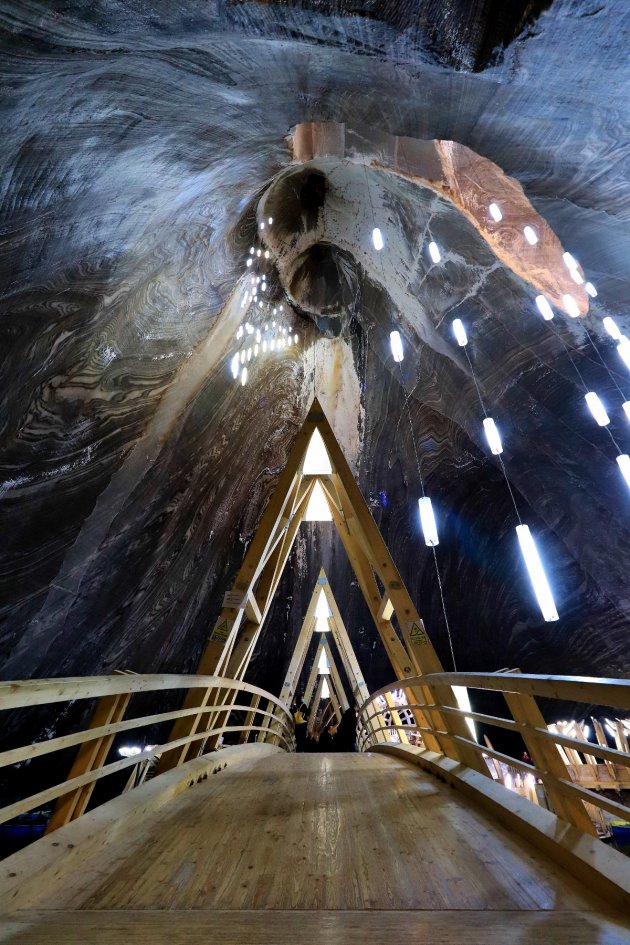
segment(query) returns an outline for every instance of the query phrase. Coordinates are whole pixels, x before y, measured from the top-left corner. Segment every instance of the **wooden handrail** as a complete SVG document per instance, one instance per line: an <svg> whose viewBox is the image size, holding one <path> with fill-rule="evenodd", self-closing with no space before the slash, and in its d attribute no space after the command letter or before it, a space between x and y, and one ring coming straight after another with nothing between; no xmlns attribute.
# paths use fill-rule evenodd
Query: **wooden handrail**
<svg viewBox="0 0 630 945"><path fill-rule="evenodd" d="M49 828L54 829L83 814L96 781L159 756L171 749L213 738L214 742L224 734L252 733L273 734L285 750L294 750L293 718L287 707L272 694L260 688L236 679L208 675L117 674L108 676L15 681L0 683L0 710L15 710L83 699L99 699L91 727L44 741L11 749L0 753L0 768L9 766L76 746L80 752L66 781L0 808L0 823L56 800L57 807ZM251 702L221 702L220 697L204 708L186 708L129 719L121 719L122 712L112 715L102 709L121 697L125 698L125 707L132 694L170 691L179 689L248 694L258 701L262 697L267 700L267 709L253 708ZM154 746L130 757L105 763L115 735L193 715L209 717L204 730ZM230 725L229 720L235 710L247 713L245 725Z"/></svg>
<svg viewBox="0 0 630 945"><path fill-rule="evenodd" d="M602 796L572 780L571 773L559 746L626 768L630 768L630 753L553 731L541 726L544 721L533 697L575 701L630 711L630 680L521 674L517 673L435 673L398 680L376 691L362 705L359 712L359 741L362 748L373 748L377 743L377 732L417 733L422 739L425 734L438 739L444 754L456 760L461 759L461 745L481 757L491 758L507 766L533 775L542 781L549 801L557 814L587 832L594 833L595 828L583 804L594 805L611 814L630 820L630 807ZM459 734L452 734L434 720L442 715L451 715L518 732L536 760L535 764L518 760ZM446 688L461 687L503 693L511 717L504 718L442 703L439 696ZM412 723L406 725L387 724L386 716L393 711L390 704L379 706L377 701L400 689L406 694L419 694L427 701L407 701L394 707L395 711L421 709L429 723L422 726ZM501 775L501 769L497 767L495 773Z"/></svg>

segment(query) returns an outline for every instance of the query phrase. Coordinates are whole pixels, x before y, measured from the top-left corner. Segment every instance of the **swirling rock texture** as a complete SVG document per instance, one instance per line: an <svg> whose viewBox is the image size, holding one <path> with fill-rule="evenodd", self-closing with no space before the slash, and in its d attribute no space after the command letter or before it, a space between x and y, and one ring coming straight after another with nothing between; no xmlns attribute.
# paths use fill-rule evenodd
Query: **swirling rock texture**
<svg viewBox="0 0 630 945"><path fill-rule="evenodd" d="M629 669L630 496L615 462L616 445L586 412L581 377L609 406L612 433L623 453L630 449L630 428L620 408L630 394L630 379L600 323L608 313L630 332L629 12L625 0L488 3L389 2L211 3L189 0L149 5L132 0L70 0L62 4L4 2L1 10L2 116L0 365L1 667L3 678L98 673L125 667L139 672L192 670L314 394L318 393L446 667L453 665L433 556L423 543L416 514L421 472L441 523L438 559L457 668L626 675ZM377 144L384 136L461 144L506 173L600 291L585 318L543 322L533 305L534 289L449 198L388 167ZM371 687L392 678L343 552L329 525L304 524L248 678L277 691L319 568L325 567ZM479 391L503 434L505 463L518 509L540 542L561 617L556 624L543 623L515 545L516 514L500 468L484 443L476 384L449 327L456 315L466 322ZM229 368L239 325L270 313L240 306L251 271L267 271L267 296L299 343L249 365L248 384L234 383ZM343 127L348 151L297 160L292 150L296 128L312 121ZM404 337L405 360L397 366L388 349L393 327ZM442 247L442 263L433 265L425 249L430 238ZM369 235L379 225L386 247L377 254ZM251 245L271 252L246 269Z"/></svg>

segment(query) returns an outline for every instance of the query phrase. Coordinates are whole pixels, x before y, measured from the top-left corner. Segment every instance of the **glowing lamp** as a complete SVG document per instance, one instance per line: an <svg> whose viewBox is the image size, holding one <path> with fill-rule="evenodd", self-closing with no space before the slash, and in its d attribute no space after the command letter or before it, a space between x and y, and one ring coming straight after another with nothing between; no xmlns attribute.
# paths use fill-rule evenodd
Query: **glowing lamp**
<svg viewBox="0 0 630 945"><path fill-rule="evenodd" d="M554 314L550 304L544 295L538 295L535 300L538 309L544 320L553 320Z"/></svg>
<svg viewBox="0 0 630 945"><path fill-rule="evenodd" d="M374 247L377 251L382 250L384 245L382 234L378 227L373 229L372 234L372 239Z"/></svg>
<svg viewBox="0 0 630 945"><path fill-rule="evenodd" d="M549 622L559 620L552 593L548 583L540 557L533 538L527 525L520 524L516 529L518 539L520 547L538 603L545 621Z"/></svg>
<svg viewBox="0 0 630 945"><path fill-rule="evenodd" d="M483 422L484 430L488 444L492 453L495 455L500 455L503 451L501 439L498 430L494 421L492 418L486 417Z"/></svg>
<svg viewBox="0 0 630 945"><path fill-rule="evenodd" d="M390 334L390 344L393 357L395 362L402 362L404 356L402 342L400 335L398 331L392 331Z"/></svg>
<svg viewBox="0 0 630 945"><path fill-rule="evenodd" d="M418 501L421 522L425 543L429 547L437 546L439 542L436 523L430 497L421 497Z"/></svg>
<svg viewBox="0 0 630 945"><path fill-rule="evenodd" d="M597 394L594 392L588 392L585 396L586 402L593 417L600 426L605 426L610 423L610 419L604 406Z"/></svg>
<svg viewBox="0 0 630 945"><path fill-rule="evenodd" d="M464 325L460 319L455 319L452 324L453 332L457 341L460 346L465 346L468 342L467 334Z"/></svg>

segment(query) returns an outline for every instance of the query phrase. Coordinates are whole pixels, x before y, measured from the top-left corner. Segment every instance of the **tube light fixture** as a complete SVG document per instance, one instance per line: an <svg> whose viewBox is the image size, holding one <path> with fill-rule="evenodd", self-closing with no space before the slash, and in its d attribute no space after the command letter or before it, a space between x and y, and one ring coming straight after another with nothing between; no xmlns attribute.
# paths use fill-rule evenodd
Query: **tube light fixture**
<svg viewBox="0 0 630 945"><path fill-rule="evenodd" d="M585 395L585 399L590 411L599 426L605 426L610 423L610 419L603 404L597 394L591 391Z"/></svg>
<svg viewBox="0 0 630 945"><path fill-rule="evenodd" d="M569 270L578 269L578 264L575 258L568 252L564 252L562 258Z"/></svg>
<svg viewBox="0 0 630 945"><path fill-rule="evenodd" d="M603 320L603 325L610 337L618 341L621 339L621 332L618 326L612 317L606 316Z"/></svg>
<svg viewBox="0 0 630 945"><path fill-rule="evenodd" d="M243 370L241 374L241 384L243 387L247 383L248 373L247 367L243 367Z"/></svg>
<svg viewBox="0 0 630 945"><path fill-rule="evenodd" d="M252 245L252 248L251 246L249 252L252 257L255 253L255 249Z"/></svg>
<svg viewBox="0 0 630 945"><path fill-rule="evenodd" d="M544 320L553 320L554 314L552 307L544 295L538 295L535 300L538 309Z"/></svg>
<svg viewBox="0 0 630 945"><path fill-rule="evenodd" d="M617 350L629 371L630 369L630 342L626 336L620 334L619 344L618 342Z"/></svg>
<svg viewBox="0 0 630 945"><path fill-rule="evenodd" d="M628 420L630 421L630 400L623 403L622 406Z"/></svg>
<svg viewBox="0 0 630 945"><path fill-rule="evenodd" d="M616 459L623 476L629 488L630 488L630 456L627 454L619 454Z"/></svg>
<svg viewBox="0 0 630 945"><path fill-rule="evenodd" d="M261 221L259 228L260 230L264 230L265 226L265 225L264 221Z"/></svg>
<svg viewBox="0 0 630 945"><path fill-rule="evenodd" d="M500 455L503 451L501 439L493 418L486 417L483 422L484 429L487 440L492 453L495 455Z"/></svg>
<svg viewBox="0 0 630 945"><path fill-rule="evenodd" d="M584 283L584 279L582 275L578 269L573 269L569 271L573 280L576 284L580 285Z"/></svg>
<svg viewBox="0 0 630 945"><path fill-rule="evenodd" d="M538 236L536 230L528 225L524 227L523 231L526 241L532 246L538 244Z"/></svg>
<svg viewBox="0 0 630 945"><path fill-rule="evenodd" d="M273 217L270 216L268 219L268 224L271 225L273 224Z"/></svg>
<svg viewBox="0 0 630 945"><path fill-rule="evenodd" d="M239 357L238 353L233 356L231 363L231 372L234 379L238 378L239 368Z"/></svg>
<svg viewBox="0 0 630 945"><path fill-rule="evenodd" d="M438 546L439 541L436 522L430 497L423 496L418 501L421 522L425 543L428 547Z"/></svg>
<svg viewBox="0 0 630 945"><path fill-rule="evenodd" d="M453 332L457 341L460 346L465 346L468 342L467 334L464 325L460 319L455 319L452 324Z"/></svg>
<svg viewBox="0 0 630 945"><path fill-rule="evenodd" d="M528 525L522 524L516 527L517 535L521 550L544 620L549 622L558 620L558 615L552 593L547 580L542 563Z"/></svg>
<svg viewBox="0 0 630 945"><path fill-rule="evenodd" d="M596 288L590 281L585 283L585 289L589 296L593 298L596 298L598 294Z"/></svg>
<svg viewBox="0 0 630 945"><path fill-rule="evenodd" d="M580 313L579 308L575 299L572 295L568 294L564 294L562 297L564 307L567 313L571 317L579 317Z"/></svg>
<svg viewBox="0 0 630 945"><path fill-rule="evenodd" d="M372 237L374 248L378 251L382 250L384 245L382 234L379 228L377 227L372 230Z"/></svg>
<svg viewBox="0 0 630 945"><path fill-rule="evenodd" d="M430 257L433 263L438 264L441 260L441 254L439 248L435 242L431 241L428 245L428 249Z"/></svg>
<svg viewBox="0 0 630 945"><path fill-rule="evenodd" d="M390 344L393 357L395 362L402 362L404 356L402 342L400 335L398 331L392 331L390 334Z"/></svg>
<svg viewBox="0 0 630 945"><path fill-rule="evenodd" d="M503 219L503 215L498 205L494 202L489 205L488 209L490 214L492 218L495 222L499 222Z"/></svg>
<svg viewBox="0 0 630 945"><path fill-rule="evenodd" d="M251 257L249 257L246 262L247 267L251 267L253 261Z"/></svg>

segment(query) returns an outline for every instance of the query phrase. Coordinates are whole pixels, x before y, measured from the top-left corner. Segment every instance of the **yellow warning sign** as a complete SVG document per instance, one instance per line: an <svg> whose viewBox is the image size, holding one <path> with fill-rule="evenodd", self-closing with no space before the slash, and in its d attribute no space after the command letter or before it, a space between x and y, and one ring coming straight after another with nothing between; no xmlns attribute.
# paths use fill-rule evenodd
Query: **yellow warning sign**
<svg viewBox="0 0 630 945"><path fill-rule="evenodd" d="M411 624L410 633L411 642L415 645L428 645L428 639L424 629L414 622Z"/></svg>
<svg viewBox="0 0 630 945"><path fill-rule="evenodd" d="M230 622L226 619L216 625L215 626L211 635L210 640L219 643L224 644L229 637L231 626Z"/></svg>

